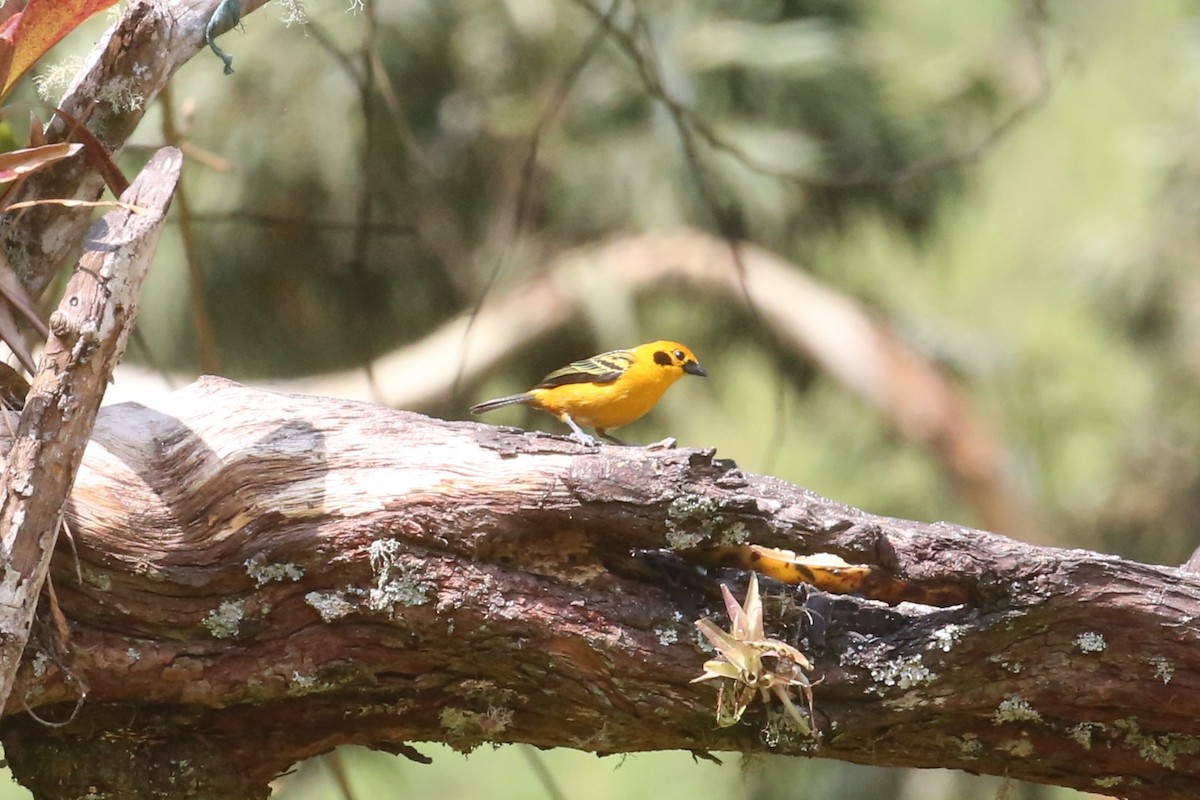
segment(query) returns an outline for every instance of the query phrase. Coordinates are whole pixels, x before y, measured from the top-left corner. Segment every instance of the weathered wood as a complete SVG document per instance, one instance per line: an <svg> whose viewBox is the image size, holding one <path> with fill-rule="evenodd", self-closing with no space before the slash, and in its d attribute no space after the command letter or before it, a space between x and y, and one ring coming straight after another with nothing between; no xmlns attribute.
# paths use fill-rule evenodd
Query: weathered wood
<svg viewBox="0 0 1200 800"><path fill-rule="evenodd" d="M159 150L121 199L140 209L137 213L124 206L107 214L92 228L77 266L57 310L50 316L50 335L23 407L3 477L3 496L0 500L0 557L3 561L3 578L0 582L0 705L8 699L50 561L67 496L81 460L108 380L122 355L136 316L138 298L181 170L182 156L175 148Z"/></svg>
<svg viewBox="0 0 1200 800"><path fill-rule="evenodd" d="M87 787L145 798L164 788L148 773L135 794L125 770L174 763L223 764L245 782L236 790L192 787L199 796L265 796L265 781L295 761L352 742L394 751L416 741L444 741L465 749L482 743L523 742L608 753L671 748L815 755L872 764L959 768L1133 797L1184 798L1200 793L1200 581L1179 571L1087 552L1033 547L979 531L872 516L771 478L748 474L704 451L605 447L590 451L567 440L468 423L444 422L356 403L251 390L208 378L153 405L103 408L68 508L83 578L63 545L51 566L61 606L72 626L69 652L29 651L1 733L14 772L44 798L76 796ZM818 595L808 605L828 622L810 630L796 590L766 583L767 635L795 643L814 660L816 737L799 737L756 701L735 728L716 728L714 687L689 683L711 654L700 649L692 622L702 613L727 626L715 578L676 562L671 547L735 540L840 555L850 562L877 564L906 579L964 585L972 601L949 609ZM23 702L53 720L69 715L83 685L89 693L76 722L48 730L21 713ZM746 579L724 575L740 598Z"/></svg>

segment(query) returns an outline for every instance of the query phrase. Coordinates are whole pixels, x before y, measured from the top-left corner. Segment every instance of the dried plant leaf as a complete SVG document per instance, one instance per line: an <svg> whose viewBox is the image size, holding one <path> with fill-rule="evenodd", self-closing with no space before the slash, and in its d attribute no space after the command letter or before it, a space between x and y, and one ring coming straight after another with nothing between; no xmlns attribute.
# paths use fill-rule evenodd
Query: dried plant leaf
<svg viewBox="0 0 1200 800"><path fill-rule="evenodd" d="M84 147L80 144L72 143L56 143L0 153L0 183L7 182L26 176L60 160L76 155Z"/></svg>

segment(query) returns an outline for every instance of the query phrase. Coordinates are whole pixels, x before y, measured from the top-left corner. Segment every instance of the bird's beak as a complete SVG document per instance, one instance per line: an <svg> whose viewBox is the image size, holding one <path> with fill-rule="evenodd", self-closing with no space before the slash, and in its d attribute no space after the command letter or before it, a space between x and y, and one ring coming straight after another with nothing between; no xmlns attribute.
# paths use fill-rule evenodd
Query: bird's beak
<svg viewBox="0 0 1200 800"><path fill-rule="evenodd" d="M707 377L708 373L704 368L700 366L698 362L690 361L683 365L684 371L690 374L702 377Z"/></svg>

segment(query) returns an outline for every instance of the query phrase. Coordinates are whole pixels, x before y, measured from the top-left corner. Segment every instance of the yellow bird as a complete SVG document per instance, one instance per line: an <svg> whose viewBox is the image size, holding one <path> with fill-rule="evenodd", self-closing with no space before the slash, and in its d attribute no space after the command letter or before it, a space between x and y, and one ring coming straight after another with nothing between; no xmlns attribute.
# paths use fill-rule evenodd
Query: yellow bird
<svg viewBox="0 0 1200 800"><path fill-rule="evenodd" d="M611 351L572 363L547 375L537 386L527 392L486 401L470 407L473 414L481 414L504 406L521 404L550 413L569 426L577 440L586 445L597 444L580 426L593 427L600 437L619 444L624 443L608 434L607 430L633 422L647 413L661 398L667 389L686 373L703 377L708 375L689 348L676 342L661 340L628 349Z"/></svg>

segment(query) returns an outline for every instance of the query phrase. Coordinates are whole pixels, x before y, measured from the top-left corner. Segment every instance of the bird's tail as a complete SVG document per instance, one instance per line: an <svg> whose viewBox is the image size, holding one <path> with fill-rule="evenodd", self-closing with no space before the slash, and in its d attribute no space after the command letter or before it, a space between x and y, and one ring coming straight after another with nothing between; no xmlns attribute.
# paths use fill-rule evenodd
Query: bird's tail
<svg viewBox="0 0 1200 800"><path fill-rule="evenodd" d="M475 405L470 408L471 413L476 414L482 414L504 406L519 404L527 404L533 400L533 395L527 392L519 394L502 397L483 402Z"/></svg>

